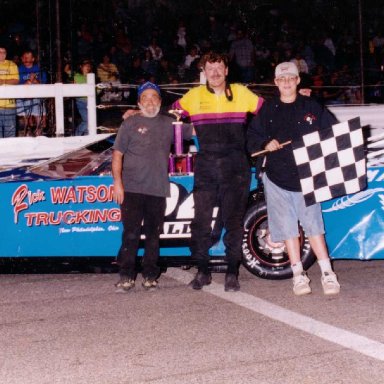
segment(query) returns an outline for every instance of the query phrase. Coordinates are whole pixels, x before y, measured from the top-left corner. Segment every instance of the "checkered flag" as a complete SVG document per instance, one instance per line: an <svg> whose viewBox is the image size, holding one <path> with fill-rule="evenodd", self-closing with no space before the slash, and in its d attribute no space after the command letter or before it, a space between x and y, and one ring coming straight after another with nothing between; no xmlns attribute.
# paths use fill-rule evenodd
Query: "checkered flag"
<svg viewBox="0 0 384 384"><path fill-rule="evenodd" d="M294 156L298 169L302 191L304 195L306 205L308 206L340 196L357 192L366 187L366 163L364 151L364 141L359 117L337 124L327 129L318 131L305 135L300 139L292 142Z"/></svg>

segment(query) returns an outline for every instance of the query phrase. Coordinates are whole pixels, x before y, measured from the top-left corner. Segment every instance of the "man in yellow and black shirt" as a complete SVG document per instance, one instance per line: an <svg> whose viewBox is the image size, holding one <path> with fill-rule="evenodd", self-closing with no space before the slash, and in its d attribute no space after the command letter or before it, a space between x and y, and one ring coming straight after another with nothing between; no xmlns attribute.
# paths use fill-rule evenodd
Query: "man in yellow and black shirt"
<svg viewBox="0 0 384 384"><path fill-rule="evenodd" d="M16 137L16 101L13 99L0 99L0 138L9 137ZM0 44L0 85L14 85L19 83L19 74L17 65L13 62L9 60L6 60L7 51L3 44Z"/></svg>
<svg viewBox="0 0 384 384"><path fill-rule="evenodd" d="M238 270L241 258L241 247L243 232L243 220L249 191L250 175L250 168L245 149L245 124L249 113L256 114L264 101L244 86L239 84L228 84L226 80L228 73L228 56L215 53L209 53L202 58L202 68L207 80L207 84L199 86L190 90L179 100L174 103L173 107L184 111L185 115L190 117L195 129L199 145L199 151L196 158L194 167L195 173L193 194L195 207L195 217L191 225L191 252L198 265L198 272L191 283L193 289L200 289L211 282L211 275L208 268L209 260L209 249L211 245L211 226L214 207L219 204L222 219L225 230L224 241L228 266L225 281L225 291L236 291L240 289L238 278Z"/></svg>

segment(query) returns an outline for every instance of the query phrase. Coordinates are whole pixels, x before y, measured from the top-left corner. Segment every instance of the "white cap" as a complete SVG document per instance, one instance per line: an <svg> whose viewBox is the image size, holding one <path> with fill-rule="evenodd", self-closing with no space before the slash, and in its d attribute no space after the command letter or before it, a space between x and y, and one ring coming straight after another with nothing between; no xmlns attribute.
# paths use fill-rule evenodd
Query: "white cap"
<svg viewBox="0 0 384 384"><path fill-rule="evenodd" d="M299 72L297 67L295 63L291 62L283 62L276 66L275 71L275 78L278 78L285 75L298 76L299 76Z"/></svg>

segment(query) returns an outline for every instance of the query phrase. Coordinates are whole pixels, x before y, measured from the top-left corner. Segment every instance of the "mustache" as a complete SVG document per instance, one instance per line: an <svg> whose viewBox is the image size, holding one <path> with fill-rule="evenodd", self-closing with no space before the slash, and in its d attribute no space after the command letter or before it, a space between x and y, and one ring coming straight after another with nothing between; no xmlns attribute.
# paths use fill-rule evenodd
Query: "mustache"
<svg viewBox="0 0 384 384"><path fill-rule="evenodd" d="M160 111L160 105L158 106L153 107L149 108L152 110L148 110L148 108L146 108L140 103L138 103L138 105L142 113L145 117L153 117L157 116Z"/></svg>

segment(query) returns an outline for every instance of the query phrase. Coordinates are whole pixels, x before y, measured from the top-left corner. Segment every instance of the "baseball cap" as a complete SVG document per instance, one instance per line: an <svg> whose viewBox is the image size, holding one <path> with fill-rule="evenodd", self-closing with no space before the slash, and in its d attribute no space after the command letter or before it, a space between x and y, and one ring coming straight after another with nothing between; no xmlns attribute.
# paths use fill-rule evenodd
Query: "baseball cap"
<svg viewBox="0 0 384 384"><path fill-rule="evenodd" d="M157 92L159 96L161 96L161 92L159 87L155 84L150 82L145 82L145 83L139 86L138 89L138 97L139 99L141 95L145 90L150 89L152 89L156 91Z"/></svg>
<svg viewBox="0 0 384 384"><path fill-rule="evenodd" d="M275 69L275 78L277 78L285 75L298 76L299 76L299 72L297 67L295 63L291 62L283 62L279 64L278 64Z"/></svg>

